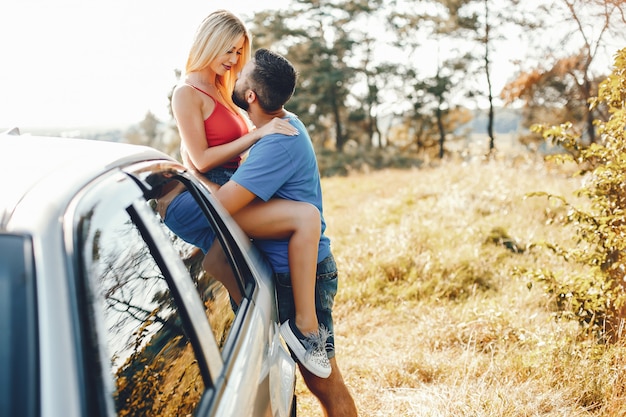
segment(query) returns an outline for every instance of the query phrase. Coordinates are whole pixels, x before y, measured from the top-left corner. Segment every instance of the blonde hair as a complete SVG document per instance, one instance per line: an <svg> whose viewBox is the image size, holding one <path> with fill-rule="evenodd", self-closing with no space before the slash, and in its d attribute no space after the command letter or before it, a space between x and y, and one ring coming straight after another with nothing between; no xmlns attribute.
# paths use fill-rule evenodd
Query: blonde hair
<svg viewBox="0 0 626 417"><path fill-rule="evenodd" d="M202 22L196 32L190 49L185 69L186 74L205 69L218 56L228 51L241 35L245 36L240 58L235 66L223 75L217 77L216 86L223 98L233 109L238 110L231 98L237 75L250 59L251 53L251 35L242 21L232 13L226 10L217 10L206 17Z"/></svg>

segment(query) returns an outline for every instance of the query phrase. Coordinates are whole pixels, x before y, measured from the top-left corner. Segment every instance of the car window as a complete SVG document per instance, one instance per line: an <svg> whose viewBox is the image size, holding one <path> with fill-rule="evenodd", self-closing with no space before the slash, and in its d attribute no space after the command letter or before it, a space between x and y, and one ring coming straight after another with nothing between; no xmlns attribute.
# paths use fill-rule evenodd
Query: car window
<svg viewBox="0 0 626 417"><path fill-rule="evenodd" d="M135 221L132 208L125 203L122 194L110 194L100 189L93 192L98 198L89 199L80 210L77 228L82 268L90 283L91 294L87 294L96 310L103 310L103 320L98 321L95 313L92 325L100 328L99 335L105 339L108 355L102 361L109 364L115 386L113 387L115 408L120 416L142 416L191 415L205 391L205 385L196 355L187 335L180 308L172 294L172 289L153 254L154 249L149 246Z"/></svg>
<svg viewBox="0 0 626 417"><path fill-rule="evenodd" d="M229 254L231 250L218 236L219 233L228 233L219 224L215 224L199 205L190 189L180 181L172 180L168 188L171 192L169 196L147 201L147 203L159 220L162 229L176 250L187 269L203 302L209 322L221 352L223 350L239 304L245 295L244 287L239 275L232 265Z"/></svg>
<svg viewBox="0 0 626 417"><path fill-rule="evenodd" d="M32 246L28 236L0 235L0 335L0 412L1 416L38 416L38 392L36 316L35 282Z"/></svg>

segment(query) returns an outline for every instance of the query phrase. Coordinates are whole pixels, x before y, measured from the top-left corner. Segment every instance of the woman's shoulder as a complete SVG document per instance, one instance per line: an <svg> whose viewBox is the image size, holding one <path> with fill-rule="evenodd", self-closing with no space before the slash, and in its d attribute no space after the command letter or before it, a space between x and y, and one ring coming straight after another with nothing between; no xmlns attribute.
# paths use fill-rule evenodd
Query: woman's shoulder
<svg viewBox="0 0 626 417"><path fill-rule="evenodd" d="M211 113L215 107L215 100L211 97L201 94L192 86L183 82L175 86L172 93L172 106L174 111L187 111L194 108L201 109L203 114L207 115Z"/></svg>
<svg viewBox="0 0 626 417"><path fill-rule="evenodd" d="M190 85L186 83L182 82L179 82L174 88L172 94L172 98L174 99L178 97L178 98L185 97L192 97L196 95L194 88Z"/></svg>

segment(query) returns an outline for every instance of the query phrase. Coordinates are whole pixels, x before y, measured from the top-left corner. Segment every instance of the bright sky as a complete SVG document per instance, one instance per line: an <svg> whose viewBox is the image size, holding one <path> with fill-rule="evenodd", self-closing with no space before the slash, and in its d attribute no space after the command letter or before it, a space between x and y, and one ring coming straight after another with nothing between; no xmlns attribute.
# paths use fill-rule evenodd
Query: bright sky
<svg viewBox="0 0 626 417"><path fill-rule="evenodd" d="M54 127L69 128L104 126L122 127L140 122L149 110L162 120L168 120L167 95L176 81L174 70L183 68L190 42L195 30L205 16L217 8L227 8L245 18L254 11L284 7L286 0L273 0L269 2L254 0L209 1L192 0L1 0L0 8L0 130L16 126L24 128Z"/></svg>

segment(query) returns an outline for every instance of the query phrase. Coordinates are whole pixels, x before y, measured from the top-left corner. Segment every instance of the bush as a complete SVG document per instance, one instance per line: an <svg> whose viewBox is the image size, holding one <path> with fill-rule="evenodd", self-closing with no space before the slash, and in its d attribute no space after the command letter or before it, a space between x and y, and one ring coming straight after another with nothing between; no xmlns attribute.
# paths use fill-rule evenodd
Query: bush
<svg viewBox="0 0 626 417"><path fill-rule="evenodd" d="M574 225L578 239L578 245L572 249L552 248L567 260L580 263L588 267L589 274L561 279L552 271L539 271L534 274L544 285L547 291L554 299L560 315L576 319L585 328L599 335L603 340L614 341L619 338L626 311L624 300L626 284L626 111L626 47L616 54L613 73L599 86L598 97L590 101L590 107L606 106L610 115L608 122L594 121L601 141L584 147L579 133L574 131L570 123L557 126L534 126L533 130L542 134L544 138L566 149L569 153L550 157L562 161L574 161L580 169L578 174L585 175L586 181L576 194L590 203L587 209L577 208L561 197L548 195L554 200L559 201L568 208L567 222Z"/></svg>

